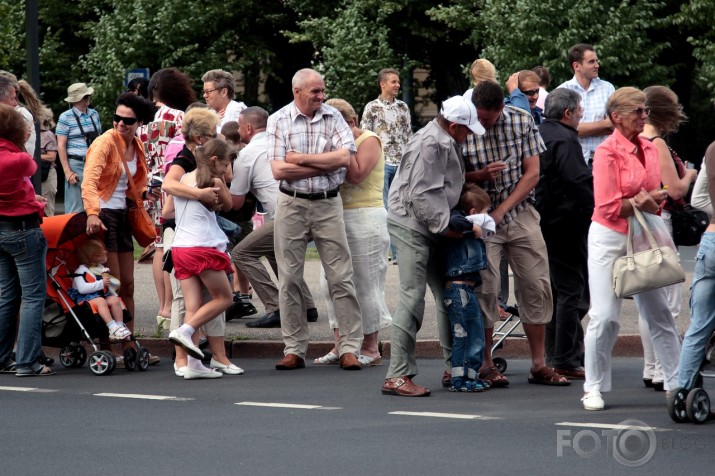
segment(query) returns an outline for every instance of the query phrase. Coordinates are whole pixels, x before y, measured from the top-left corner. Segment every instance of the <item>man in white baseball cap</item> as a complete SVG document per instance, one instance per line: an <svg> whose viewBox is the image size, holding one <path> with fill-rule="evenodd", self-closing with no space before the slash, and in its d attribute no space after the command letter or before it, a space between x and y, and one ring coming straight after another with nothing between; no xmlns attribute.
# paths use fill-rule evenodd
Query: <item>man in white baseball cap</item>
<svg viewBox="0 0 715 476"><path fill-rule="evenodd" d="M461 96L455 96L444 101L439 115L411 138L404 149L403 156L390 190L388 202L388 231L400 257L400 300L393 318L391 334L391 362L382 390L382 394L402 396L429 396L430 390L411 381L418 374L415 351L416 334L422 323L426 286L429 285L435 299L441 346L447 363L451 356L449 321L443 298L443 270L437 255L438 237L450 233L449 224L450 212L458 203L464 182L465 167L461 154L462 144L470 133L480 135L486 132L479 122L475 106Z"/></svg>

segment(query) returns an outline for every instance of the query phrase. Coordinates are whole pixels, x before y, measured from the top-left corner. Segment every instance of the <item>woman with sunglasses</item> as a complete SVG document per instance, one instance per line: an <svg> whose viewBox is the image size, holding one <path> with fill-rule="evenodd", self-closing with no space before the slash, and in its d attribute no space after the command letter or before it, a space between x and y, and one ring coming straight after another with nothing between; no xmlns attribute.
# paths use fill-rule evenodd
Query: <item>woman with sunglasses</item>
<svg viewBox="0 0 715 476"><path fill-rule="evenodd" d="M691 185L697 177L697 170L688 169L675 151L668 146L665 141L666 136L677 131L681 122L687 119L675 93L665 86L651 86L644 89L646 107L650 110L641 136L654 144L658 152L661 183L667 186L667 192L670 199L665 202L661 216L671 235L673 234L671 211L677 207L682 207L686 204L685 197ZM659 391L663 391L663 375L661 363L655 356L652 339L647 326L643 319L639 317L639 329L644 351L644 362L643 379L645 386ZM679 315L682 303L683 284L675 284L666 288L669 309L674 320Z"/></svg>
<svg viewBox="0 0 715 476"><path fill-rule="evenodd" d="M669 193L661 187L661 174L657 147L641 136L647 119L646 95L636 88L624 87L615 91L607 101L606 112L616 130L596 149L593 167L595 207L588 238L588 266L591 301L590 318L585 337L585 376L583 405L586 410L603 410L605 406L601 393L611 391L611 355L619 330L621 300L615 294L612 283L612 272L615 261L626 254L628 230L628 217L634 215L634 207L644 213L656 215ZM666 288L660 288L634 295L634 300L640 315L647 324L653 339L654 350L663 365L664 387L668 391L677 387L680 347L679 336L667 303Z"/></svg>
<svg viewBox="0 0 715 476"><path fill-rule="evenodd" d="M118 294L124 302L129 312L134 316L134 264L132 235L127 213L127 200L129 188L129 179L133 180L135 188L144 192L146 188L147 168L143 144L136 136L137 129L143 124L153 119L155 108L150 101L132 93L123 93L116 101L117 106L113 118L113 128L107 131L93 142L87 153L82 188L82 197L87 217L86 231L88 235L103 232L108 257L107 266L113 276L117 276L122 284ZM132 320L127 325L132 332L134 323ZM127 167L131 177L126 174ZM147 199L155 199L152 195Z"/></svg>

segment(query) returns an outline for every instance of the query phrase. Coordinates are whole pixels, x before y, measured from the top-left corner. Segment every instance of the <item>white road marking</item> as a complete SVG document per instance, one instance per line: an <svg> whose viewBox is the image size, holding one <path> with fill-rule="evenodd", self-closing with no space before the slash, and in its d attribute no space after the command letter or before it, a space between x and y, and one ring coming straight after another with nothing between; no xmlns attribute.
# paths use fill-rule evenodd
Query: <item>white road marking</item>
<svg viewBox="0 0 715 476"><path fill-rule="evenodd" d="M416 412L398 411L387 413L392 415L415 416L425 417L446 418L459 419L480 420L492 420L501 419L498 417L492 417L470 414L441 413L437 412Z"/></svg>
<svg viewBox="0 0 715 476"><path fill-rule="evenodd" d="M155 395L139 394L129 394L107 393L98 393L93 396L106 397L118 398L139 399L149 400L172 401L184 401L195 400L192 398L183 398L172 396Z"/></svg>
<svg viewBox="0 0 715 476"><path fill-rule="evenodd" d="M238 402L234 405L264 407L281 408L306 409L334 410L339 410L343 408L339 407L328 407L317 405L297 404L281 403L259 402Z"/></svg>
<svg viewBox="0 0 715 476"><path fill-rule="evenodd" d="M25 392L46 393L57 392L57 390L42 389L30 387L18 387L4 386L0 386L0 391L8 391Z"/></svg>
<svg viewBox="0 0 715 476"><path fill-rule="evenodd" d="M618 424L585 423L569 422L562 422L554 424L557 426L568 426L584 428L597 428L606 429L621 430L630 429L646 431L650 430L655 431L670 431L670 429L647 426L628 425Z"/></svg>

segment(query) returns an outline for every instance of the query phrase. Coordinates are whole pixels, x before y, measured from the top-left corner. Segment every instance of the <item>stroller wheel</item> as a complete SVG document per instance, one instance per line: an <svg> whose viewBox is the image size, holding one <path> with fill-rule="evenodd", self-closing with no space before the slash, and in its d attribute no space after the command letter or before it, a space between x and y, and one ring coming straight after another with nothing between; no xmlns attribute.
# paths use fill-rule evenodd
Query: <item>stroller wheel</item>
<svg viewBox="0 0 715 476"><path fill-rule="evenodd" d="M76 345L73 350L76 357L76 360L73 367L82 367L87 359L87 353L85 348L80 345Z"/></svg>
<svg viewBox="0 0 715 476"><path fill-rule="evenodd" d="M66 346L61 348L58 359L61 365L66 368L73 367L76 365L77 360L77 356L73 347Z"/></svg>
<svg viewBox="0 0 715 476"><path fill-rule="evenodd" d="M124 351L124 357L125 369L128 371L133 371L137 369L137 352L135 349L130 347Z"/></svg>
<svg viewBox="0 0 715 476"><path fill-rule="evenodd" d="M673 390L671 395L668 399L668 412L672 420L677 423L683 423L688 421L688 416L686 408L686 401L688 394L687 388L678 388Z"/></svg>
<svg viewBox="0 0 715 476"><path fill-rule="evenodd" d="M137 360L137 364L136 366L137 370L144 371L148 368L149 364L149 353L148 349L141 347L138 353Z"/></svg>
<svg viewBox="0 0 715 476"><path fill-rule="evenodd" d="M686 412L689 419L693 422L699 424L704 422L708 419L710 411L710 401L707 392L701 388L692 389L687 396L686 403Z"/></svg>
<svg viewBox="0 0 715 476"><path fill-rule="evenodd" d="M114 370L116 363L114 356L110 352L104 351L96 351L89 355L89 368L92 373L99 376L110 374Z"/></svg>
<svg viewBox="0 0 715 476"><path fill-rule="evenodd" d="M494 365L496 368L500 373L504 373L506 370L508 365L506 359L499 357L494 357L493 360Z"/></svg>

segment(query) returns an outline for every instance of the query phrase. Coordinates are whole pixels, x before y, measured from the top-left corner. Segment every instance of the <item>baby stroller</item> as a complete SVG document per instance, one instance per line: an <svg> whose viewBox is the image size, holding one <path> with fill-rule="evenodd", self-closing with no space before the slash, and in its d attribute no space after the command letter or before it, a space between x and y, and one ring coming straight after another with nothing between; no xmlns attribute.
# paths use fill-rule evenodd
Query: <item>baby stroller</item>
<svg viewBox="0 0 715 476"><path fill-rule="evenodd" d="M677 388L672 391L668 401L668 411L672 420L678 423L682 423L691 421L697 424L705 422L710 417L710 402L708 393L702 387L704 377L710 378L715 377L714 369L715 371L715 334L711 335L707 345L704 359L701 363L698 375L694 382L692 389L682 388Z"/></svg>
<svg viewBox="0 0 715 476"><path fill-rule="evenodd" d="M148 350L142 347L132 334L128 341L112 342L108 340L108 329L89 301L78 305L69 296L74 271L79 265L75 252L78 245L88 238L85 234L87 215L83 212L44 218L41 227L46 238L48 246L46 262L47 276L47 297L44 310L42 330L42 346L60 348L59 362L65 367L81 367L88 360L89 370L96 375L107 375L112 373L116 366L116 360L112 352L99 349L96 340L103 345L131 342L131 346L124 351L124 365L127 370L147 370L149 358ZM125 323L133 318L122 302ZM89 343L93 350L88 356L82 341Z"/></svg>
<svg viewBox="0 0 715 476"><path fill-rule="evenodd" d="M492 355L498 350L502 348L507 337L526 338L526 334L514 332L521 323L518 306L514 305L507 305L504 309L507 315L494 330L493 335L495 341L491 349ZM493 362L495 367L500 373L504 373L507 368L507 360L502 357L494 357Z"/></svg>

